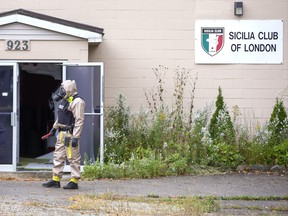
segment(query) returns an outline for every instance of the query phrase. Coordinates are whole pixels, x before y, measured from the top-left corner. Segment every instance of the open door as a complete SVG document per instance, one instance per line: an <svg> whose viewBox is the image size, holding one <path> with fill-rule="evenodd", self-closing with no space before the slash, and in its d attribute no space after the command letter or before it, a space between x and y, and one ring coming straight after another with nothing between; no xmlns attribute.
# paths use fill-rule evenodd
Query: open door
<svg viewBox="0 0 288 216"><path fill-rule="evenodd" d="M17 81L18 77L18 68L17 63L0 63L0 171L16 171L18 152L17 146L18 127L17 96L18 89L18 85Z"/></svg>
<svg viewBox="0 0 288 216"><path fill-rule="evenodd" d="M101 163L103 160L104 138L104 131L103 120L104 116L103 109L103 63L86 63L82 64L63 64L63 80L75 80L76 82L79 96L83 98L85 102L85 117L84 126L81 137L80 142L80 150L82 158L82 165L84 159L88 159L94 161L99 157Z"/></svg>

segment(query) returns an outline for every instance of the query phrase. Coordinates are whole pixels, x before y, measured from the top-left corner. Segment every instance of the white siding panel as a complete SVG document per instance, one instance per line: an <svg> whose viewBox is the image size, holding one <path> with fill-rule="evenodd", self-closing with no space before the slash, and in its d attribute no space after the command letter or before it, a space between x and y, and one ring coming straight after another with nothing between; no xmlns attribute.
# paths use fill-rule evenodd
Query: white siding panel
<svg viewBox="0 0 288 216"><path fill-rule="evenodd" d="M179 66L192 69L192 74L198 73L198 79L195 92L195 110L211 103L214 105L218 92L218 85L222 87L224 98L230 109L235 105L239 107L244 117L251 117L251 121L264 121L268 119L272 111L275 100L285 88L288 82L288 0L262 0L244 1L244 14L241 18L234 16L233 8L234 1L222 0L100 0L74 0L66 1L52 0L48 1L32 0L1 0L0 13L21 8L56 17L103 28L105 33L103 42L97 47L89 45L89 61L99 61L105 63L105 106L115 105L114 97L123 92L127 98L127 103L137 110L140 104L148 106L142 90L157 86L152 69L162 64L170 69L165 78L167 92L173 90L173 70ZM284 23L283 54L283 64L279 65L260 64L254 65L249 64L219 65L195 65L194 61L195 57L194 42L195 21L207 19L236 20L265 20L282 19ZM53 32L38 29L38 33L42 32L42 39L45 32L47 38L60 37L68 38L67 36L56 34L52 37ZM61 55L64 56L72 53L65 50ZM79 53L75 53L73 58L81 58ZM31 26L26 26L27 32L32 31ZM284 100L288 104L288 93ZM32 58L38 54L31 55L26 58ZM1 59L4 56L0 49ZM0 27L0 36L3 32ZM12 59L10 55L5 58Z"/></svg>
<svg viewBox="0 0 288 216"><path fill-rule="evenodd" d="M19 39L40 40L61 40L65 41L72 40L83 40L83 39L63 34L56 32L27 25L18 23L14 23L6 25L0 26L0 39Z"/></svg>

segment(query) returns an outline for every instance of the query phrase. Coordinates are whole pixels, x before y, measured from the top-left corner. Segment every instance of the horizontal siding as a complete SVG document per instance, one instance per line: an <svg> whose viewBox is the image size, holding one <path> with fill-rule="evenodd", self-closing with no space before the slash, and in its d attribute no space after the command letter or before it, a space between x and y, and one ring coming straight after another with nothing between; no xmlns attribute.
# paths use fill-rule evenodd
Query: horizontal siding
<svg viewBox="0 0 288 216"><path fill-rule="evenodd" d="M165 77L165 94L167 103L171 103L174 85L173 78L175 74L174 70L178 67L190 69L193 78L197 73L199 78L196 84L195 99L195 109L201 109L207 104L215 103L218 91L217 87L221 86L223 90L223 96L230 110L235 104L241 109L243 116L264 122L271 114L275 99L286 88L288 81L288 0L262 0L244 1L244 17L234 17L233 10L234 1L222 0L122 0L70 0L68 5L66 1L52 0L48 1L36 0L1 0L0 12L21 8L98 27L104 28L104 40L97 48L92 46L89 50L89 61L100 61L105 63L105 102L107 106L115 104L115 97L120 93L127 95L127 103L136 111L140 105L147 106L147 102L144 95L144 89L153 89L157 84L152 68L157 68L160 64L169 68ZM253 19L284 19L284 64L277 65L195 65L194 60L194 27L196 19L223 19L234 20L241 19L246 20ZM189 107L189 94L191 87L187 86L184 106Z"/></svg>
<svg viewBox="0 0 288 216"><path fill-rule="evenodd" d="M0 39L19 39L40 40L58 40L63 41L74 40L84 40L79 38L68 35L63 34L56 32L51 31L44 29L19 23L11 23L13 24L9 24L1 26L0 27Z"/></svg>

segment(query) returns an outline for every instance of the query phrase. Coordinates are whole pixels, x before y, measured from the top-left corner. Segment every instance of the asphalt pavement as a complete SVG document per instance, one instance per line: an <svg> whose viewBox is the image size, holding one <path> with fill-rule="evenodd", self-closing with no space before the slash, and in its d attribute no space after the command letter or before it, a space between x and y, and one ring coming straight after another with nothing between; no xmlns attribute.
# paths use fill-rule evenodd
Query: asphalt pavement
<svg viewBox="0 0 288 216"><path fill-rule="evenodd" d="M85 194L92 195L96 195L108 193L126 196L137 197L169 197L192 196L238 197L242 197L246 196L251 197L288 197L288 174L266 173L240 173L193 176L185 176L165 177L149 179L140 179L112 180L106 179L91 181L79 181L79 190L65 190L62 188L57 189L45 188L40 185L47 180L49 175L42 174L32 175L16 175L2 173L0 176L0 199L6 203L27 202L27 201L44 203L48 205L69 205L70 202L68 198L77 195ZM256 201L252 204L264 207L273 206L288 207L288 200L284 200L265 202ZM251 202L244 201L231 201L225 201L221 204L227 206L232 205L251 206ZM67 183L69 176L67 176L61 184L62 187ZM284 210L279 215L288 215L288 212Z"/></svg>

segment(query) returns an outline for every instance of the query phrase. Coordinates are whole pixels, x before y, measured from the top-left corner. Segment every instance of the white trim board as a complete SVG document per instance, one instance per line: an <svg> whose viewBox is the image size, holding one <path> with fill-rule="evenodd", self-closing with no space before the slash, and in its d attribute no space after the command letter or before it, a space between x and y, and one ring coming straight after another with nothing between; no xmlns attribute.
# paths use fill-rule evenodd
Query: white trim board
<svg viewBox="0 0 288 216"><path fill-rule="evenodd" d="M0 17L0 26L5 25L16 22L25 24L45 29L65 34L87 39L89 43L101 43L102 41L102 34L91 31L65 25L35 18L33 17L26 16L21 14L11 14L13 15L8 15L4 17Z"/></svg>

